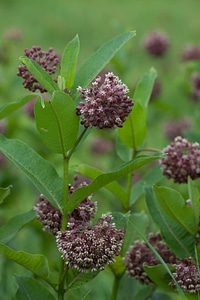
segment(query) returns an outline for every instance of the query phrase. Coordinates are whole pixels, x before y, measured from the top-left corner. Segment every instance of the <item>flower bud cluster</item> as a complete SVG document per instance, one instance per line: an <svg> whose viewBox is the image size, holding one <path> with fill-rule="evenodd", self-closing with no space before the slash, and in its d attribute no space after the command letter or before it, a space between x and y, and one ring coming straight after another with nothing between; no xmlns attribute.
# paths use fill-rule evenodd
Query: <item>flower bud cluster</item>
<svg viewBox="0 0 200 300"><path fill-rule="evenodd" d="M169 38L166 33L163 32L158 30L155 30L146 35L144 39L144 47L149 54L156 57L164 55L168 49L169 45Z"/></svg>
<svg viewBox="0 0 200 300"><path fill-rule="evenodd" d="M167 147L163 149L163 153L167 155L160 160L161 167L163 174L169 179L173 178L174 182L181 183L187 183L189 175L193 179L200 177L200 147L199 143L190 143L187 139L177 136Z"/></svg>
<svg viewBox="0 0 200 300"><path fill-rule="evenodd" d="M192 100L197 101L197 102L200 101L200 74L197 72L193 72L191 76L191 96Z"/></svg>
<svg viewBox="0 0 200 300"><path fill-rule="evenodd" d="M154 266L160 264L160 262L152 251L148 246L146 242L141 242L136 240L134 245L130 247L124 259L126 269L126 273L127 273L129 277L139 280L142 284L152 284L151 280L148 276L143 267L143 265ZM173 253L162 239L161 235L158 233L150 233L148 239L149 243L150 243L166 263L172 264L177 262L177 258L174 253Z"/></svg>
<svg viewBox="0 0 200 300"><path fill-rule="evenodd" d="M200 60L200 46L191 44L187 45L183 48L181 55L181 60L184 61L196 60Z"/></svg>
<svg viewBox="0 0 200 300"><path fill-rule="evenodd" d="M163 129L164 135L170 140L174 140L174 138L178 136L182 136L185 130L189 129L191 126L191 120L185 117L174 121L169 121L164 124Z"/></svg>
<svg viewBox="0 0 200 300"><path fill-rule="evenodd" d="M174 265L176 269L173 273L174 276L181 289L186 293L196 294L200 292L200 279L198 267L193 258L187 258L176 264ZM175 288L176 288L174 281L171 281L169 285Z"/></svg>
<svg viewBox="0 0 200 300"><path fill-rule="evenodd" d="M105 80L101 85L101 77L99 76L93 81L91 86L87 90L79 86L77 90L81 93L81 98L86 100L84 102L80 102L77 108L77 115L81 115L81 124L86 128L91 127L95 127L99 129L108 128L122 127L127 117L132 110L133 103L131 98L126 95L129 91L128 87L116 76L112 72L108 72L110 73L105 74Z"/></svg>
<svg viewBox="0 0 200 300"><path fill-rule="evenodd" d="M40 46L33 46L30 50L26 48L24 51L24 55L31 59L35 61L46 71L50 74L50 75L55 73L56 72L56 68L59 62L58 56L56 52L54 52L53 48L49 48L48 51L42 51ZM34 77L29 71L25 65L19 65L17 75L23 78L24 79L23 84L23 86L33 92L34 92L38 89L41 93L46 92L45 88L41 86L41 85Z"/></svg>

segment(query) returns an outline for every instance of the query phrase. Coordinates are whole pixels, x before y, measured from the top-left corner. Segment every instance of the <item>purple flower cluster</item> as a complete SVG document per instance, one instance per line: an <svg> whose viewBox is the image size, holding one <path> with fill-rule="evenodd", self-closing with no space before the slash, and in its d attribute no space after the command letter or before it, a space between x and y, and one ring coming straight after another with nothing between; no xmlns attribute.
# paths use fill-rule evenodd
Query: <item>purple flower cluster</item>
<svg viewBox="0 0 200 300"><path fill-rule="evenodd" d="M183 291L183 292L192 294L200 292L200 279L198 267L193 258L187 258L176 264L174 265L176 269L175 268L175 272L173 272L173 274L177 282ZM174 281L170 281L170 286L176 288Z"/></svg>
<svg viewBox="0 0 200 300"><path fill-rule="evenodd" d="M197 101L195 102L199 102L200 100L200 74L197 72L193 72L191 76L191 96L192 100Z"/></svg>
<svg viewBox="0 0 200 300"><path fill-rule="evenodd" d="M105 80L101 85L101 77L99 76L93 81L91 86L87 89L83 89L82 87L78 87L77 91L81 92L81 98L85 100L85 102L80 102L77 108L77 115L81 115L81 124L86 128L91 127L95 127L99 129L108 128L122 127L127 117L132 110L133 103L131 98L126 95L129 91L128 87L116 76L112 72L108 72L110 73L105 74Z"/></svg>
<svg viewBox="0 0 200 300"><path fill-rule="evenodd" d="M83 223L78 226L76 226L72 229L64 231L58 231L56 240L58 248L62 255L62 257L70 268L74 268L82 272L94 271L99 270L103 270L107 264L109 264L115 261L115 256L119 255L121 248L124 236L124 230L120 230L116 229L115 224L108 223L112 220L112 215L108 214L101 217L96 224L92 225L89 223Z"/></svg>
<svg viewBox="0 0 200 300"><path fill-rule="evenodd" d="M181 60L184 61L196 60L200 60L200 46L191 44L190 45L186 45L183 49L181 55Z"/></svg>
<svg viewBox="0 0 200 300"><path fill-rule="evenodd" d="M199 143L191 143L186 139L178 136L162 151L166 156L160 160L161 168L163 173L168 179L173 178L174 182L181 183L187 183L189 175L193 179L200 177L200 147Z"/></svg>
<svg viewBox="0 0 200 300"><path fill-rule="evenodd" d="M169 38L166 33L163 32L158 30L155 30L146 35L144 39L144 47L149 54L156 57L161 56L163 56L167 51L169 47Z"/></svg>
<svg viewBox="0 0 200 300"><path fill-rule="evenodd" d="M142 284L152 284L151 280L146 273L142 265L154 266L160 264L160 262L152 251L148 246L146 242L141 242L136 239L134 246L131 246L124 259L126 270L126 272L131 278L139 280ZM174 253L170 250L166 244L162 239L161 235L158 233L150 233L148 239L149 243L150 243L166 263L173 264L177 262L177 258Z"/></svg>
<svg viewBox="0 0 200 300"><path fill-rule="evenodd" d="M33 46L30 50L26 48L24 51L24 55L31 59L35 61L46 71L50 74L50 75L55 73L56 72L56 68L59 62L58 56L56 52L54 52L53 48L49 48L48 51L42 51L40 46ZM24 79L23 84L23 86L33 92L34 92L38 89L42 93L47 91L41 86L41 85L33 76L29 71L25 65L19 65L17 75L23 78Z"/></svg>
<svg viewBox="0 0 200 300"><path fill-rule="evenodd" d="M173 121L169 121L164 124L163 129L164 134L169 140L173 140L174 138L178 136L182 136L185 130L189 129L191 125L191 120L185 117L178 120Z"/></svg>

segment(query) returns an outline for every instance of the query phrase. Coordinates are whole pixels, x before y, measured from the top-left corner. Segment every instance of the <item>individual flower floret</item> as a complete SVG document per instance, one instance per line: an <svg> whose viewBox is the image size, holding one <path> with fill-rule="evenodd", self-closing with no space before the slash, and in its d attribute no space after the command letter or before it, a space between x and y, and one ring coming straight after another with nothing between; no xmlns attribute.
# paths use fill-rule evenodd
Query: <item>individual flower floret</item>
<svg viewBox="0 0 200 300"><path fill-rule="evenodd" d="M200 177L200 147L199 143L191 143L185 138L178 136L162 151L166 156L160 160L161 168L163 173L168 179L173 178L174 182L181 183L187 183L189 175L193 179Z"/></svg>
<svg viewBox="0 0 200 300"><path fill-rule="evenodd" d="M81 124L86 128L91 127L95 127L99 129L105 128L109 128L122 127L127 117L132 110L133 103L131 98L126 95L129 91L127 86L116 76L111 72L110 72L105 75L105 80L101 86L101 77L99 76L92 82L91 86L87 89L83 89L82 87L78 87L77 91L81 92L81 98L86 100L84 102L80 102L77 108L77 115L81 115Z"/></svg>
<svg viewBox="0 0 200 300"><path fill-rule="evenodd" d="M56 71L56 66L58 65L59 61L58 56L56 52L54 52L53 48L49 48L48 51L42 51L40 46L33 46L30 50L26 48L24 51L24 55L33 60L37 62L43 69L47 71L50 75L55 73ZM34 92L38 89L41 93L46 92L45 88L43 88L39 82L35 79L31 73L30 73L25 65L19 65L17 75L23 78L24 79L23 83L24 87L28 89L33 92Z"/></svg>
<svg viewBox="0 0 200 300"><path fill-rule="evenodd" d="M124 259L126 269L126 273L127 273L129 277L139 280L142 284L152 284L151 280L146 273L142 265L154 266L160 264L160 262L152 251L148 246L146 242L141 242L137 240L133 246L131 246ZM170 250L166 244L162 239L161 235L158 233L150 233L148 239L149 243L150 243L166 263L172 264L177 262L177 258L174 253Z"/></svg>
<svg viewBox="0 0 200 300"><path fill-rule="evenodd" d="M95 225L85 224L73 228L72 230L60 231L57 234L56 240L58 248L62 255L62 257L70 268L78 269L81 272L86 272L90 271L103 270L107 264L109 264L115 261L115 256L119 255L121 248L124 236L124 230L122 229L118 230L115 226L115 224L109 224L113 217L109 214L102 216Z"/></svg>
<svg viewBox="0 0 200 300"><path fill-rule="evenodd" d="M158 30L156 30L147 34L144 39L144 47L148 53L152 55L153 56L163 56L166 52L168 50L169 44L169 38L166 33L163 32Z"/></svg>
<svg viewBox="0 0 200 300"><path fill-rule="evenodd" d="M176 269L173 273L174 276L181 289L186 293L196 294L200 292L200 279L198 267L193 258L187 258L176 264L174 265ZM174 281L171 281L169 285L175 288L176 288Z"/></svg>

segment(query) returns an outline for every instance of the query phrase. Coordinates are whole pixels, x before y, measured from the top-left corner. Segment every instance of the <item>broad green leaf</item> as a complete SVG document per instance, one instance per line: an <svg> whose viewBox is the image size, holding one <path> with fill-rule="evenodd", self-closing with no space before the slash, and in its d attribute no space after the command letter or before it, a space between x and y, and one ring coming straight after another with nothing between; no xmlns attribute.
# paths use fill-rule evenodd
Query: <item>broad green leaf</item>
<svg viewBox="0 0 200 300"><path fill-rule="evenodd" d="M6 117L10 114L18 109L34 98L37 95L31 94L33 95L27 95L19 98L17 101L8 103L9 104L5 104L0 107L0 119L2 119Z"/></svg>
<svg viewBox="0 0 200 300"><path fill-rule="evenodd" d="M102 174L96 177L93 181L93 182L86 186L76 189L72 194L70 198L70 200L68 204L68 210L73 211L76 206L85 198L101 188L116 180L116 179L121 177L137 169L154 160L162 157L162 154L155 154L157 155L149 156L142 156L138 157L132 161L129 162L119 166L119 167L107 173ZM124 199L123 203L126 203L126 199Z"/></svg>
<svg viewBox="0 0 200 300"><path fill-rule="evenodd" d="M67 94L61 91L54 91L51 101L42 101L40 98L36 101L34 110L36 121L37 128L40 133L42 139L44 143L52 152L65 154L74 144L77 138L79 127L79 118L76 114L76 109L75 104L72 98Z"/></svg>
<svg viewBox="0 0 200 300"><path fill-rule="evenodd" d="M194 213L192 207L188 206L186 202L180 193L175 190L171 188L165 187L159 186L161 187L154 186L154 190L157 201L158 202L160 207L170 218L171 219L180 224L186 231L192 235L195 235L197 231L198 227L198 223L196 223L194 217Z"/></svg>
<svg viewBox="0 0 200 300"><path fill-rule="evenodd" d="M34 278L15 275L15 279L18 286L19 287L16 293L16 295L15 299L20 300L46 300L46 299L50 300L54 300L56 299L52 294L47 288L45 285L44 285L39 281L35 279Z"/></svg>
<svg viewBox="0 0 200 300"><path fill-rule="evenodd" d="M0 187L0 204L2 204L5 198L10 195L12 187L12 185L7 186L9 187L4 188Z"/></svg>
<svg viewBox="0 0 200 300"><path fill-rule="evenodd" d="M85 88L99 73L110 61L113 57L125 44L127 42L133 37L136 35L135 31L131 31L123 34L121 34L110 40L104 44L85 61L76 74L74 83L72 87L71 92L72 97L76 99L78 94L77 89L78 86Z"/></svg>
<svg viewBox="0 0 200 300"><path fill-rule="evenodd" d="M199 223L199 221L200 206L199 195L199 191L197 187L195 187L194 183L190 177L188 179L188 188L189 200L191 201L193 213L194 220L194 224L195 223L197 227Z"/></svg>
<svg viewBox="0 0 200 300"><path fill-rule="evenodd" d="M142 144L145 138L146 134L146 110L139 102L135 102L134 107L133 105L132 111L127 118L123 126L123 127L118 129L118 134L121 141L128 147L135 149Z"/></svg>
<svg viewBox="0 0 200 300"><path fill-rule="evenodd" d="M8 159L20 169L31 181L36 187L48 200L54 207L58 208L62 208L63 196L63 181L58 175L56 171L52 165L38 154L30 147L26 144L18 140L14 139L8 139L2 135L0 135L0 149Z"/></svg>
<svg viewBox="0 0 200 300"><path fill-rule="evenodd" d="M0 253L3 255L7 258L13 261L27 269L42 278L47 279L48 279L49 275L49 268L47 259L44 255L36 254L32 254L22 251L16 251L10 248L4 244L0 243Z"/></svg>
<svg viewBox="0 0 200 300"><path fill-rule="evenodd" d="M162 264L158 264L160 265L151 266L145 265L143 267L148 276L159 288L163 288L165 291L174 292L175 292L174 288L170 287L169 284L172 280L171 276L168 274L166 270ZM167 264L167 265L170 270L170 271L174 271L175 269L176 268L169 264Z"/></svg>
<svg viewBox="0 0 200 300"><path fill-rule="evenodd" d="M51 94L58 88L55 82L49 74L49 73L44 70L37 62L31 59L30 59L26 56L22 56L18 59L26 66L29 71L40 84Z"/></svg>
<svg viewBox="0 0 200 300"><path fill-rule="evenodd" d="M17 215L10 219L5 225L0 228L0 242L3 243L8 243L16 234L21 228L30 222L35 218L35 212L32 210L25 213Z"/></svg>
<svg viewBox="0 0 200 300"><path fill-rule="evenodd" d="M79 288L84 284L88 282L98 275L100 271L96 271L92 272L92 271L86 273L82 273L75 269L69 269L66 277L67 289L67 291L71 289L75 289Z"/></svg>
<svg viewBox="0 0 200 300"><path fill-rule="evenodd" d="M152 91L155 79L157 77L157 73L155 69L153 68L151 68L140 80L138 83L134 94L133 101L139 102L142 106L142 107L147 108L148 104Z"/></svg>
<svg viewBox="0 0 200 300"><path fill-rule="evenodd" d="M145 189L146 200L147 206L152 218L157 225L160 229L162 235L168 245L177 256L181 258L190 257L190 256L194 257L195 255L194 247L195 239L180 223L176 221L167 214L160 205L160 203L154 193L151 187L146 186Z"/></svg>
<svg viewBox="0 0 200 300"><path fill-rule="evenodd" d="M103 172L91 166L84 164L79 164L76 168L76 172L78 172L83 175L84 175L89 178L94 179L98 176L102 174L103 174ZM114 181L105 186L106 190L107 189L111 192L122 202L123 202L126 197L127 199L127 194L126 192L120 184L115 181Z"/></svg>
<svg viewBox="0 0 200 300"><path fill-rule="evenodd" d="M78 56L80 47L80 43L78 35L76 35L67 45L63 53L61 63L61 69L60 73L62 77L63 76L65 80L65 88L68 88L66 89L70 90L73 84L75 76L77 61Z"/></svg>
<svg viewBox="0 0 200 300"><path fill-rule="evenodd" d="M156 183L160 181L163 177L163 175L160 168L160 165L156 165L155 167L151 168L148 172L144 174L143 178L134 184L132 185L131 192L130 201L130 205L132 205L137 201L140 196L144 194L144 185L148 185L151 186Z"/></svg>

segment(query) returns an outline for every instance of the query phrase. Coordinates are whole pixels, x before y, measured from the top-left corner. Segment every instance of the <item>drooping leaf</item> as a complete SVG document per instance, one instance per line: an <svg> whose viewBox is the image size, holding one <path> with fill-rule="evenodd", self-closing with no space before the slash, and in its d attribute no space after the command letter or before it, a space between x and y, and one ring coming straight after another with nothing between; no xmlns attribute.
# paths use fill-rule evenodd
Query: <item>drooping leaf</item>
<svg viewBox="0 0 200 300"><path fill-rule="evenodd" d="M142 156L138 157L134 160L119 166L119 167L109 172L98 176L87 186L82 187L75 190L72 194L70 198L70 200L68 204L68 209L71 211L85 198L101 188L107 185L118 178L119 178L137 169L154 160L162 157L162 154L156 154L152 156ZM122 204L126 203L126 199L122 202Z"/></svg>
<svg viewBox="0 0 200 300"><path fill-rule="evenodd" d="M44 70L37 62L31 59L26 56L22 56L18 59L26 66L29 71L40 84L51 94L58 88L55 82L49 74L49 73Z"/></svg>
<svg viewBox="0 0 200 300"><path fill-rule="evenodd" d="M98 169L88 165L84 164L79 164L76 168L76 172L80 173L80 174L84 175L89 178L94 179L98 176L104 173ZM127 196L126 192L120 184L115 181L114 181L105 186L106 190L107 189L111 192L122 202Z"/></svg>
<svg viewBox="0 0 200 300"><path fill-rule="evenodd" d="M18 140L14 139L8 139L2 135L0 135L0 149L8 159L20 169L31 181L36 187L48 200L54 207L58 208L62 208L63 196L63 181L58 175L56 171L52 165L38 154L30 147L26 144Z"/></svg>
<svg viewBox="0 0 200 300"><path fill-rule="evenodd" d="M61 69L60 73L62 77L63 76L65 80L65 88L68 88L66 89L70 90L73 84L75 76L77 61L78 56L80 47L80 43L78 35L76 35L67 45L63 53L61 63Z"/></svg>
<svg viewBox="0 0 200 300"><path fill-rule="evenodd" d="M22 251L16 251L10 248L4 244L0 243L0 253L6 257L7 258L15 262L20 265L29 270L40 277L46 279L49 277L49 268L47 259L44 255L36 254L32 254Z"/></svg>
<svg viewBox="0 0 200 300"><path fill-rule="evenodd" d="M40 98L36 101L34 110L36 121L37 128L40 133L42 139L45 144L52 152L65 154L73 145L75 142L78 134L79 126L79 118L76 114L76 109L75 104L72 98L67 94L61 91L54 91L51 101L42 101Z"/></svg>
<svg viewBox="0 0 200 300"><path fill-rule="evenodd" d="M50 300L54 300L56 299L52 294L47 288L47 287L37 280L33 278L29 277L20 276L14 275L15 279L18 286L19 287L16 293L16 298L14 299L21 300L42 300L46 299Z"/></svg>
<svg viewBox="0 0 200 300"><path fill-rule="evenodd" d="M5 104L0 107L0 119L2 119L6 117L10 114L18 109L34 98L36 95L32 94L33 95L27 95L19 98L17 101L8 103L9 104Z"/></svg>
<svg viewBox="0 0 200 300"><path fill-rule="evenodd" d="M72 87L71 92L72 97L76 99L78 94L76 90L78 86L85 88L99 73L110 61L113 57L124 45L129 40L136 35L135 31L131 31L123 34L121 34L105 43L95 52L87 59L79 69L76 74L74 83Z"/></svg>
<svg viewBox="0 0 200 300"><path fill-rule="evenodd" d="M16 234L21 228L30 222L35 218L35 213L32 209L31 211L17 215L10 219L5 225L0 228L0 242L3 243L8 243Z"/></svg>
<svg viewBox="0 0 200 300"><path fill-rule="evenodd" d="M0 187L0 204L3 203L3 202L6 197L10 195L12 187L12 185L7 186L9 187L4 188Z"/></svg>
<svg viewBox="0 0 200 300"><path fill-rule="evenodd" d="M168 245L177 256L181 258L190 257L190 256L194 257L195 253L194 249L195 237L189 233L186 228L173 218L169 215L167 213L160 204L159 199L155 195L152 188L146 185L145 190L146 200L147 206L152 218L157 225L160 229L162 235Z"/></svg>

